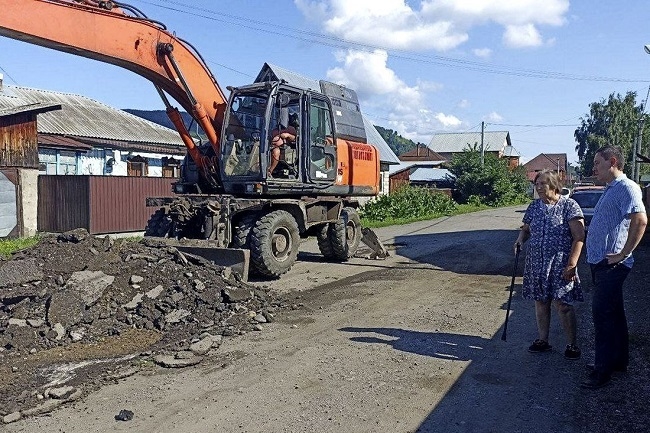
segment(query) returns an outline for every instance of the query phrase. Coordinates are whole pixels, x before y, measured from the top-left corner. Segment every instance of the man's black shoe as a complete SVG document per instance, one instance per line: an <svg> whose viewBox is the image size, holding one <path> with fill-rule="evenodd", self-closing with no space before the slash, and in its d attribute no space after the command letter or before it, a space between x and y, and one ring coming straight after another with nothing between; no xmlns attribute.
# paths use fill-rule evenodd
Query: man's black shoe
<svg viewBox="0 0 650 433"><path fill-rule="evenodd" d="M627 366L621 366L619 367L614 367L612 371L617 372L626 373L627 371ZM596 370L595 369L595 365L592 363L587 363L586 366L587 370L592 371Z"/></svg>
<svg viewBox="0 0 650 433"><path fill-rule="evenodd" d="M608 384L611 378L610 375L597 372L598 371L592 371L587 379L581 383L581 387L591 389L597 389L602 387Z"/></svg>

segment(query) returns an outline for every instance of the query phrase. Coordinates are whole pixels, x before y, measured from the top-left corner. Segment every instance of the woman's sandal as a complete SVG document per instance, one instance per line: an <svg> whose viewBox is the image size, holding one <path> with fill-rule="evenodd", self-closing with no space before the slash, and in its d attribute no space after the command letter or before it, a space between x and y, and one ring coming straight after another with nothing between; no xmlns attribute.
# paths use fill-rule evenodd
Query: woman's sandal
<svg viewBox="0 0 650 433"><path fill-rule="evenodd" d="M539 353L548 351L552 349L552 346L548 344L549 343L545 341L540 339L536 339L528 349L529 352L535 353Z"/></svg>
<svg viewBox="0 0 650 433"><path fill-rule="evenodd" d="M581 355L581 351L576 345L568 344L566 347L564 354L565 358L569 359L574 360L580 359Z"/></svg>

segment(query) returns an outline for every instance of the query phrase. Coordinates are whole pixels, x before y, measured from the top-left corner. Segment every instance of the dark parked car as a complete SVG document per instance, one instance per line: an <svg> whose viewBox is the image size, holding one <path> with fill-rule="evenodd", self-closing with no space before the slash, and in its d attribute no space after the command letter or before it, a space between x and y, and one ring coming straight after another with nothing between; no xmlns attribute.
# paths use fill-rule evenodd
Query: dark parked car
<svg viewBox="0 0 650 433"><path fill-rule="evenodd" d="M587 230L593 215L595 206L602 195L605 188L602 186L581 186L576 188L572 191L571 196L578 204L581 208L584 215L585 223L585 230Z"/></svg>

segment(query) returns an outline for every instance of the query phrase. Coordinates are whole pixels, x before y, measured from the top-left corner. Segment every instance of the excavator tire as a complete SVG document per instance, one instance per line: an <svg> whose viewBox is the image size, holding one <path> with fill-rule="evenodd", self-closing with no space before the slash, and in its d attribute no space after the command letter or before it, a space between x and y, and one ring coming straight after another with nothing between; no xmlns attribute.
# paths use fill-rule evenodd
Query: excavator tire
<svg viewBox="0 0 650 433"><path fill-rule="evenodd" d="M346 232L347 246L347 258L353 257L356 253L360 244L362 236L362 230L360 217L356 209L349 207L344 207L342 212L347 214Z"/></svg>
<svg viewBox="0 0 650 433"><path fill-rule="evenodd" d="M257 218L257 214L248 214L243 216L235 226L233 235L232 244L233 248L250 249L250 236L253 227Z"/></svg>
<svg viewBox="0 0 650 433"><path fill-rule="evenodd" d="M317 237L319 248L324 257L336 261L345 261L354 256L359 246L361 238L361 227L360 218L356 210L350 207L345 207L341 212L341 216L337 222L328 224L326 229L322 228L317 233Z"/></svg>
<svg viewBox="0 0 650 433"><path fill-rule="evenodd" d="M283 210L276 210L260 217L254 224L250 238L250 255L251 265L254 271L263 276L277 278L288 271L296 261L298 253L300 241L299 229L296 221L290 213Z"/></svg>
<svg viewBox="0 0 650 433"><path fill-rule="evenodd" d="M335 261L344 261L348 259L348 246L346 236L346 232L347 214L342 211L338 220L334 223L329 223L328 234L328 239L333 253L331 259Z"/></svg>
<svg viewBox="0 0 650 433"><path fill-rule="evenodd" d="M331 242L329 238L329 224L327 223L320 226L319 225L316 235L318 246L321 253L326 259L334 259L335 255Z"/></svg>
<svg viewBox="0 0 650 433"><path fill-rule="evenodd" d="M172 222L171 218L167 215L163 208L156 210L147 223L144 234L145 236L160 237L166 238L169 237L172 227Z"/></svg>

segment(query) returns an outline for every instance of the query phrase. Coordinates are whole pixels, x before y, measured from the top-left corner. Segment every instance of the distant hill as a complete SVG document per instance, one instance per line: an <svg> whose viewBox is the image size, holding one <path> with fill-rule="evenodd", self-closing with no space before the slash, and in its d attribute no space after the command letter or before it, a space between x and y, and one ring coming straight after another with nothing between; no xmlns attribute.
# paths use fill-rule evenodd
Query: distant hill
<svg viewBox="0 0 650 433"><path fill-rule="evenodd" d="M409 139L403 137L396 132L390 129L387 129L377 125L374 125L377 130L382 137L397 156L407 152L414 149L419 144L424 147L424 144L415 142Z"/></svg>
<svg viewBox="0 0 650 433"><path fill-rule="evenodd" d="M124 111L152 122L166 127L171 129L175 129L172 123L164 110L148 110L128 109L124 109ZM186 112L182 112L181 115L187 126L192 119L190 115Z"/></svg>

